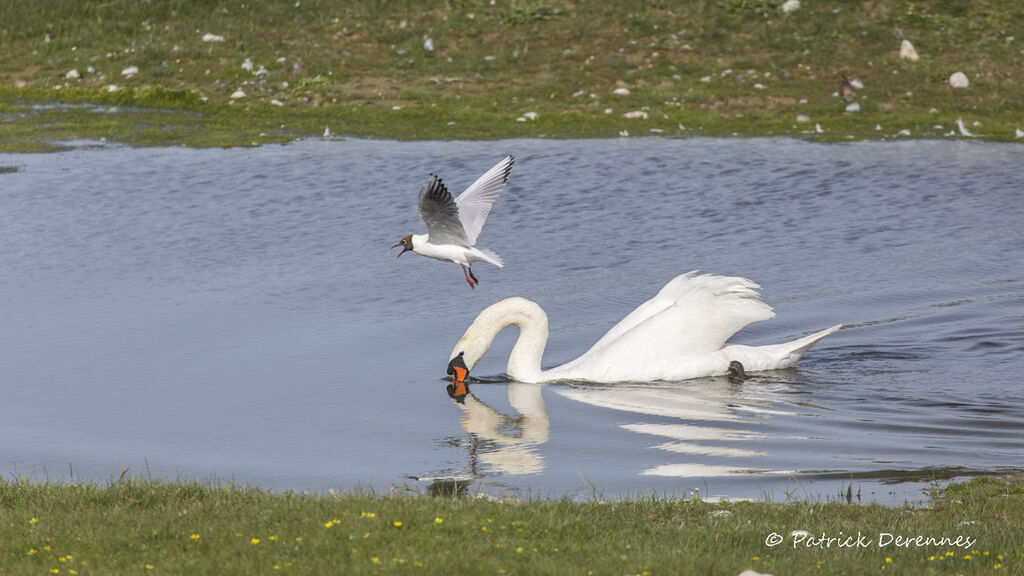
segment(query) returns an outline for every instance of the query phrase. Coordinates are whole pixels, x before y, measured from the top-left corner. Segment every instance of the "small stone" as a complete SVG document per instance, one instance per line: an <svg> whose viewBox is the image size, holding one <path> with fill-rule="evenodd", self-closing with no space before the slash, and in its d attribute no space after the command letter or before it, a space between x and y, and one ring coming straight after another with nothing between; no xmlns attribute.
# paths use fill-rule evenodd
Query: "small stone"
<svg viewBox="0 0 1024 576"><path fill-rule="evenodd" d="M700 82L705 83L710 83L712 79L712 77L710 76L705 76L700 78Z"/></svg>
<svg viewBox="0 0 1024 576"><path fill-rule="evenodd" d="M969 81L966 75L962 72L956 72L949 77L949 83L951 87L956 88L967 88L969 85Z"/></svg>
<svg viewBox="0 0 1024 576"><path fill-rule="evenodd" d="M230 96L231 99L241 99L246 98L246 94L243 90L239 89L235 90Z"/></svg>
<svg viewBox="0 0 1024 576"><path fill-rule="evenodd" d="M630 94L630 90L626 88L622 87L624 88L619 88L615 89L612 93L616 95L622 96L626 96Z"/></svg>
<svg viewBox="0 0 1024 576"><path fill-rule="evenodd" d="M210 33L206 33L202 38L202 42L206 43L215 42L224 42L225 38L221 35L214 34Z"/></svg>
<svg viewBox="0 0 1024 576"><path fill-rule="evenodd" d="M431 52L435 51L434 50L434 43L432 39L428 37L424 42L423 47L426 51Z"/></svg>
<svg viewBox="0 0 1024 576"><path fill-rule="evenodd" d="M824 132L824 131L820 125L816 123L815 128L815 132L819 134L825 133Z"/></svg>
<svg viewBox="0 0 1024 576"><path fill-rule="evenodd" d="M912 62L916 62L919 60L919 56L911 42L905 39L901 41L900 50L900 58Z"/></svg>
<svg viewBox="0 0 1024 576"><path fill-rule="evenodd" d="M284 105L281 101L276 99L271 99L270 104L274 106L280 107Z"/></svg>
<svg viewBox="0 0 1024 576"><path fill-rule="evenodd" d="M1024 138L1024 130L1019 129L1021 128L1016 128L1015 133L1015 139L1019 139Z"/></svg>
<svg viewBox="0 0 1024 576"><path fill-rule="evenodd" d="M896 134L899 136L910 136L911 134L910 130L908 129L902 129Z"/></svg>
<svg viewBox="0 0 1024 576"><path fill-rule="evenodd" d="M80 75L78 70L77 69L73 69L69 71L68 71L65 76L66 79L76 80L80 79Z"/></svg>
<svg viewBox="0 0 1024 576"><path fill-rule="evenodd" d="M763 84L757 83L753 85L753 88L758 89L764 89L765 87Z"/></svg>
<svg viewBox="0 0 1024 576"><path fill-rule="evenodd" d="M861 111L860 110L860 105L858 102L854 102L846 106L845 111L849 113L853 113Z"/></svg>
<svg viewBox="0 0 1024 576"><path fill-rule="evenodd" d="M800 9L801 5L799 0L786 0L781 6L781 10L786 14L792 13Z"/></svg>
<svg viewBox="0 0 1024 576"><path fill-rule="evenodd" d="M110 84L106 86L106 88L107 92L112 93L116 93L118 90L118 86L117 86L113 84Z"/></svg>
<svg viewBox="0 0 1024 576"><path fill-rule="evenodd" d="M628 119L647 119L649 114L645 111L632 111L624 114L623 116Z"/></svg>
<svg viewBox="0 0 1024 576"><path fill-rule="evenodd" d="M799 123L805 123L810 121L810 119L808 116L801 114L796 117L796 121Z"/></svg>
<svg viewBox="0 0 1024 576"><path fill-rule="evenodd" d="M121 75L125 77L131 77L139 73L139 68L136 66L128 66L121 71Z"/></svg>
<svg viewBox="0 0 1024 576"><path fill-rule="evenodd" d="M535 112L531 111L531 112L524 113L522 116L527 119L532 121L537 119L539 115Z"/></svg>

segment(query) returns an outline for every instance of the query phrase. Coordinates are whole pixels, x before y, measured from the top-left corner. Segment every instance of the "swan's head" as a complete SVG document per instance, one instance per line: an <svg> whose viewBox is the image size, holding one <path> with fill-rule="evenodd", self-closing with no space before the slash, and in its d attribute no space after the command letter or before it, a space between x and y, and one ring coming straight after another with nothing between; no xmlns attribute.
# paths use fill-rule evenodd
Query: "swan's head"
<svg viewBox="0 0 1024 576"><path fill-rule="evenodd" d="M496 335L504 328L510 326L518 326L521 331L528 330L538 340L537 363L547 337L548 324L546 315L536 303L521 297L512 297L500 301L483 310L476 318L453 348L450 357L448 373L454 377L460 370L464 370L464 377L469 374L491 346Z"/></svg>
<svg viewBox="0 0 1024 576"><path fill-rule="evenodd" d="M398 258L407 251L413 250L413 235L410 234L401 239L400 241L391 247L392 249L398 247L403 247L402 251L398 254Z"/></svg>

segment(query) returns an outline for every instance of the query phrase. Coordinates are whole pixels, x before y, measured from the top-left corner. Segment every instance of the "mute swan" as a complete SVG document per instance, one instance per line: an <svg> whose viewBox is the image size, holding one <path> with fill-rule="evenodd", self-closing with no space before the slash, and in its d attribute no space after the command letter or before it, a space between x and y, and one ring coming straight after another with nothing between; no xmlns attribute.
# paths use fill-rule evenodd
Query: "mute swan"
<svg viewBox="0 0 1024 576"><path fill-rule="evenodd" d="M406 236L390 248L402 247L399 257L408 250L435 259L457 263L462 267L466 280L472 289L479 283L471 269L471 263L481 261L503 268L502 259L492 251L475 247L476 240L494 203L507 183L514 159L510 154L474 182L464 192L454 199L440 178L433 174L423 186L419 194L419 214L426 224L428 235L412 234Z"/></svg>
<svg viewBox="0 0 1024 576"><path fill-rule="evenodd" d="M697 274L693 271L674 278L651 299L642 304L612 328L582 356L548 371L541 368L541 358L548 339L548 318L536 303L521 297L512 297L494 304L482 311L453 348L448 373L465 378L490 347L496 335L507 326L519 326L520 333L508 360L507 374L512 380L531 383L558 380L581 380L599 382L681 380L729 373L731 361L740 362L747 371L761 371L791 367L816 341L842 327L837 325L792 342L764 346L726 345L726 340L747 324L773 317L775 312L759 298L758 285L744 278Z"/></svg>

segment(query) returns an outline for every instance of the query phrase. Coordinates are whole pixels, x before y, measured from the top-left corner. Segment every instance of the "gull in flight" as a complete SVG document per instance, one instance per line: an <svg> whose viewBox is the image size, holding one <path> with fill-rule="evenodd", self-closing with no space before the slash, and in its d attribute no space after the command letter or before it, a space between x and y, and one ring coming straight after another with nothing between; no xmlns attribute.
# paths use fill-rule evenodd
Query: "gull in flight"
<svg viewBox="0 0 1024 576"><path fill-rule="evenodd" d="M391 248L402 247L399 257L408 250L434 259L453 262L461 266L466 280L473 289L479 282L471 270L471 263L481 261L503 267L502 259L492 251L475 247L475 243L493 204L507 183L514 159L510 154L481 176L460 195L454 199L443 182L438 176L432 174L419 192L419 213L427 228L427 234L409 234Z"/></svg>

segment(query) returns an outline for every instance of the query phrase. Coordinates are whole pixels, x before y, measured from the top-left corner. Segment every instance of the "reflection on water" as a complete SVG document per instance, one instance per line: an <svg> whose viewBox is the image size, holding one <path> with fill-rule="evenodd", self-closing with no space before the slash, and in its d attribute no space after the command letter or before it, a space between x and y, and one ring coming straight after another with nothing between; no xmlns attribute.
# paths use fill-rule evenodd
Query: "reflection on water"
<svg viewBox="0 0 1024 576"><path fill-rule="evenodd" d="M651 447L680 456L676 462L657 465L637 472L642 475L685 477L710 477L745 474L793 474L791 470L760 468L749 462L767 453L748 447L766 438L767 434L757 429L759 424L775 415L793 413L777 409L770 390L756 385L753 379L741 385L721 376L683 384L563 385L510 382L505 383L509 403L518 415L504 415L476 397L465 383L457 396L449 386L448 394L463 413L461 424L468 437L464 443L469 453L469 465L464 473L444 477L466 481L479 481L489 476L541 474L545 467L545 460L538 447L550 439L551 422L543 399L543 390L550 386L561 396L582 403L640 415L656 415L679 423L650 423L642 419L618 425L624 430L669 440ZM737 463L733 464L708 464L681 456L713 457ZM730 422L740 426L726 428L701 423ZM435 482L441 476L431 476Z"/></svg>

